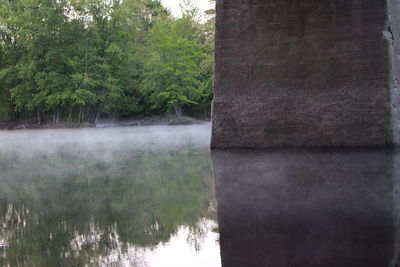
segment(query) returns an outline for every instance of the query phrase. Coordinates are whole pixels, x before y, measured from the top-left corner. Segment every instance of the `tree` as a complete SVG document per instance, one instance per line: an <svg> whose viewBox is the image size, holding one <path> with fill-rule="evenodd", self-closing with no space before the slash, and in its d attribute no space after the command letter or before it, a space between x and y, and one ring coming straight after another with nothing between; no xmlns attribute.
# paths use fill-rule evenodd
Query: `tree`
<svg viewBox="0 0 400 267"><path fill-rule="evenodd" d="M22 5L17 1L6 1L2 0L0 6L0 120L10 120L17 119L17 115L15 112L15 103L11 97L11 89L18 85L21 82L17 75L17 65L22 55L24 55L26 51L26 47L20 39L18 33L20 29L18 23L22 20L14 13L19 13Z"/></svg>
<svg viewBox="0 0 400 267"><path fill-rule="evenodd" d="M205 22L190 0L183 1L182 7L184 14L182 18L173 18L158 0L0 0L0 121L11 120L36 119L39 124L52 121L55 125L64 119L69 123L86 121L94 123L103 115L131 115L141 113L161 113L174 110L180 121L183 116L183 111L195 115L205 110L206 115L212 96L213 54L213 15Z"/></svg>
<svg viewBox="0 0 400 267"><path fill-rule="evenodd" d="M143 83L143 89L149 96L152 105L152 109L170 110L173 108L179 120L182 120L184 105L198 105L197 101L202 97L201 84L199 79L201 74L200 63L204 55L197 40L193 36L196 31L193 20L188 15L182 18L174 20L172 19L159 22L155 25L149 47L145 68Z"/></svg>

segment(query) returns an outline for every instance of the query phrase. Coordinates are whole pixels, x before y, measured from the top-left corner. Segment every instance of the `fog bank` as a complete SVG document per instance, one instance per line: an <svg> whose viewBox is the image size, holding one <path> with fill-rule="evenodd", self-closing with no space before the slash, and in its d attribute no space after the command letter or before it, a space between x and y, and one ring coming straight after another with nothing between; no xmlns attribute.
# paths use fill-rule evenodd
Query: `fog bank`
<svg viewBox="0 0 400 267"><path fill-rule="evenodd" d="M28 154L37 152L44 153L50 153L62 150L73 150L99 153L117 149L120 150L159 150L161 149L174 150L189 146L205 148L209 147L210 133L210 123L201 124L185 126L157 126L127 127L107 128L101 129L97 128L77 129L26 130L16 131L0 131L0 156L8 152Z"/></svg>

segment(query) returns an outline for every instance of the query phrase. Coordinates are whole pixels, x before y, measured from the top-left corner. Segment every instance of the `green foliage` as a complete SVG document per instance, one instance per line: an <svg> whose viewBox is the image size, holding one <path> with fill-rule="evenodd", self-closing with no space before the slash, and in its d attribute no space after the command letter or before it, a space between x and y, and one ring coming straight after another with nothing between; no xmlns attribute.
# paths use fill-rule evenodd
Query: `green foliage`
<svg viewBox="0 0 400 267"><path fill-rule="evenodd" d="M121 1L85 0L0 0L0 120L11 119L21 119L21 113L30 118L37 115L44 118L56 110L61 110L61 114L69 114L68 119L79 111L78 121L96 121L102 114L127 115L142 113L171 111L172 107L194 111L197 107L210 104L211 96L213 41L210 37L214 34L210 21L202 22L197 18L198 11L191 6L189 0L183 8L185 12L182 18L173 18L158 0L125 0Z"/></svg>
<svg viewBox="0 0 400 267"><path fill-rule="evenodd" d="M145 66L145 70L143 84L143 89L146 95L148 95L153 109L160 109L171 108L175 106L181 107L187 105L197 104L202 95L200 76L200 64L204 55L201 50L199 43L193 36L196 31L192 22L188 16L177 20L171 20L162 21L155 25L150 43L148 55Z"/></svg>

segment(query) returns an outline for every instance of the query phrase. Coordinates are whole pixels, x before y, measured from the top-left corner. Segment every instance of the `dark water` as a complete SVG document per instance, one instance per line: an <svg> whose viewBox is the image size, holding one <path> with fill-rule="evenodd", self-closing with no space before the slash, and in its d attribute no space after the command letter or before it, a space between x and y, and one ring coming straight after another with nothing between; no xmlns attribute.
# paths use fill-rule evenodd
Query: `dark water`
<svg viewBox="0 0 400 267"><path fill-rule="evenodd" d="M264 152L213 152L216 197L218 205L218 220L222 265L231 267L252 266L303 267L379 267L400 266L399 249L399 194L400 154L389 150L348 150L312 151L287 150Z"/></svg>
<svg viewBox="0 0 400 267"><path fill-rule="evenodd" d="M0 266L160 266L287 267L342 266L346 267L399 266L399 202L400 154L391 150L312 150L237 151L208 151L210 125L180 127L153 127L49 131L0 132Z"/></svg>

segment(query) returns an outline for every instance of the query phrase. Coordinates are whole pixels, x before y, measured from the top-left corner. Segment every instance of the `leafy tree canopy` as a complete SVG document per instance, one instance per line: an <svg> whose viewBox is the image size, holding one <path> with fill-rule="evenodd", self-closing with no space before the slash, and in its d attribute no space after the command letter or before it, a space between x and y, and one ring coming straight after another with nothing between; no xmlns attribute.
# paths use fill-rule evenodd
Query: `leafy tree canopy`
<svg viewBox="0 0 400 267"><path fill-rule="evenodd" d="M142 113L161 113L175 111L180 120L185 112L193 115L207 109L212 97L211 82L213 74L213 14L205 15L209 20L200 19L199 11L187 0L182 2L183 17L179 18L172 17L158 0L0 0L0 121L5 120L36 119L39 123L43 121L57 123L61 120L80 122L86 121L94 122L103 115L132 115Z"/></svg>

